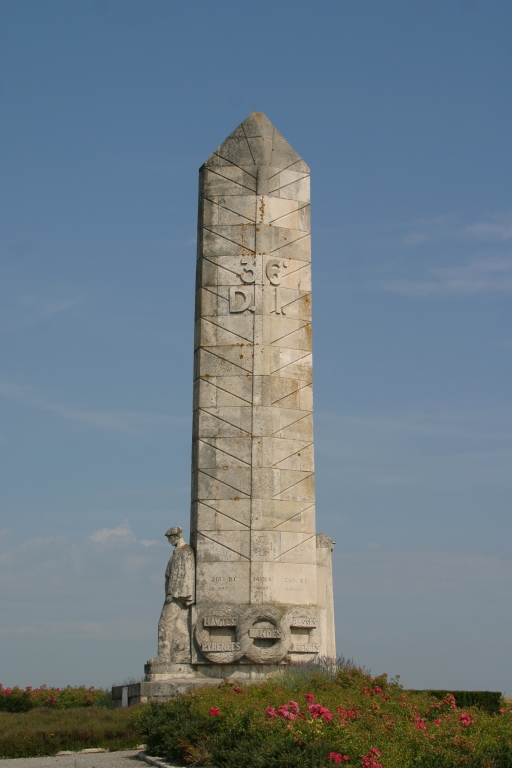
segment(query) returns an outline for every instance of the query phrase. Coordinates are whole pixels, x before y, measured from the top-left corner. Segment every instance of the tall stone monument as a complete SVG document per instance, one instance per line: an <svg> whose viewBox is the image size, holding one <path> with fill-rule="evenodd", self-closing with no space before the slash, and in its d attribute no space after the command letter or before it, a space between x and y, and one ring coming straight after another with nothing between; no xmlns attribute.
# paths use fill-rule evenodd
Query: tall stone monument
<svg viewBox="0 0 512 768"><path fill-rule="evenodd" d="M313 433L310 212L310 172L308 166L262 113L254 112L217 148L200 169L196 297L192 472L191 547L195 554L195 598L189 610L190 651L188 657L161 654L146 664L146 680L163 681L186 676L197 678L234 676L240 679L275 672L276 666L335 654L331 553L334 542L324 534L316 534Z"/></svg>

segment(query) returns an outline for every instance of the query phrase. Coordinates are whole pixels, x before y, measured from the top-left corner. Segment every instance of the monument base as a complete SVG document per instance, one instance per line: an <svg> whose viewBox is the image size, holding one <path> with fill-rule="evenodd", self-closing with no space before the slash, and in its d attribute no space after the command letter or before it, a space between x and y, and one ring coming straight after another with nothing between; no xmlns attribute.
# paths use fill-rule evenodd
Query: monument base
<svg viewBox="0 0 512 768"><path fill-rule="evenodd" d="M223 679L243 681L248 680L261 680L277 674L290 664L285 663L273 664L235 663L227 664L176 664L157 657L148 661L144 666L145 682L171 682L175 680L207 681L212 679L218 683ZM300 661L306 660L300 657Z"/></svg>
<svg viewBox="0 0 512 768"><path fill-rule="evenodd" d="M144 666L144 670L146 681L163 681L175 679L193 678L198 677L194 666L188 663L175 663L163 658L157 657L149 660Z"/></svg>
<svg viewBox="0 0 512 768"><path fill-rule="evenodd" d="M205 686L219 686L223 679L233 683L246 683L258 681L277 675L285 669L287 665L238 664L226 665L205 665L173 664L154 659L145 664L145 671L146 681L123 686L112 686L112 708L132 706L139 703L162 702L185 694Z"/></svg>

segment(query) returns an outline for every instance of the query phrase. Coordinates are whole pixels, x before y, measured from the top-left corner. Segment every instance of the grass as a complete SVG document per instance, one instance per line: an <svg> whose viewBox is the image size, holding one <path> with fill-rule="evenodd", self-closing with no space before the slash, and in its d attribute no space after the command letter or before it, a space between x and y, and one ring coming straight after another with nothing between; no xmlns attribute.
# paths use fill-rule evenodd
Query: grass
<svg viewBox="0 0 512 768"><path fill-rule="evenodd" d="M149 753L162 755L192 766L216 765L220 768L317 768L340 764L362 768L512 768L512 701L500 700L498 713L471 706L458 707L451 693L440 699L441 692L405 691L397 678L389 681L385 675L376 678L343 657L290 666L271 680L248 686L224 681L217 687L208 687L164 704L155 704L109 710L109 693L100 689L71 688L1 689L0 702L5 711L0 711L0 758L18 758L54 755L61 750L77 751L96 747L111 751L136 748L139 743L147 743Z"/></svg>
<svg viewBox="0 0 512 768"><path fill-rule="evenodd" d="M110 710L98 707L58 709L44 707L33 709L25 713L0 712L0 758L18 758L55 755L58 751L65 750L79 751L80 749L97 747L112 751L135 748L140 741L132 724L132 717L135 708Z"/></svg>

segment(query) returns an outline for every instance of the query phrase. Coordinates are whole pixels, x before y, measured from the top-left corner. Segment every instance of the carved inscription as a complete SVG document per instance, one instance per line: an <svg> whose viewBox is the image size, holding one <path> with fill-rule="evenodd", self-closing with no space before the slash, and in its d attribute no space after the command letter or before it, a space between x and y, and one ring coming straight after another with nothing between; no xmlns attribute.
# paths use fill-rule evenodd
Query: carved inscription
<svg viewBox="0 0 512 768"><path fill-rule="evenodd" d="M320 649L320 644L316 643L292 643L290 650L291 652L300 653L318 653Z"/></svg>
<svg viewBox="0 0 512 768"><path fill-rule="evenodd" d="M241 644L236 642L203 642L200 649L204 652L226 652L241 651Z"/></svg>
<svg viewBox="0 0 512 768"><path fill-rule="evenodd" d="M219 616L207 616L203 618L203 626L208 627L227 627L236 626L236 619L231 617Z"/></svg>
<svg viewBox="0 0 512 768"><path fill-rule="evenodd" d="M317 628L317 623L316 619L309 618L293 617L290 624L291 627L308 628Z"/></svg>
<svg viewBox="0 0 512 768"><path fill-rule="evenodd" d="M242 271L243 273L241 277L244 283L249 284L255 282L256 278L255 272L256 264L256 259L254 258L250 259L246 258L241 258Z"/></svg>
<svg viewBox="0 0 512 768"><path fill-rule="evenodd" d="M282 306L282 297L278 286L280 285L282 277L281 270L287 269L288 265L285 260L273 258L267 262L266 269L266 275L271 285L276 286L275 295L275 311L276 315L285 315L285 312Z"/></svg>
<svg viewBox="0 0 512 768"><path fill-rule="evenodd" d="M280 273L280 269L286 269L288 265L285 260L273 258L267 262L266 269L266 275L272 285L276 286L280 285L282 277Z"/></svg>
<svg viewBox="0 0 512 768"><path fill-rule="evenodd" d="M255 627L249 630L249 637L255 639L279 639L283 636L280 631L273 628Z"/></svg>
<svg viewBox="0 0 512 768"><path fill-rule="evenodd" d="M253 296L251 290L242 286L232 286L229 290L229 313L241 313L248 309L253 312L254 312L256 308L253 303Z"/></svg>
<svg viewBox="0 0 512 768"><path fill-rule="evenodd" d="M211 578L212 583L213 582L220 582L225 581L234 582L236 579L236 577L230 577L216 576Z"/></svg>
<svg viewBox="0 0 512 768"><path fill-rule="evenodd" d="M239 286L231 286L229 289L229 313L241 313L246 311L255 312L257 308L254 299L254 290L252 286L256 281L256 259L245 256L240 259L241 271L240 279L243 283ZM282 298L279 287L284 276L283 272L288 268L287 260L276 258L270 258L267 263L265 269L265 275L270 285L275 286L275 313L278 315L286 315L282 304Z"/></svg>

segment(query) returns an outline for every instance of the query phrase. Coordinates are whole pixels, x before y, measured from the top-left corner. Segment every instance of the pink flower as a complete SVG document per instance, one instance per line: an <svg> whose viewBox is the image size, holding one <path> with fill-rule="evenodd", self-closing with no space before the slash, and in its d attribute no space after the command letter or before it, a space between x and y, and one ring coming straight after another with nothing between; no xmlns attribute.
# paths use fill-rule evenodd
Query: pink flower
<svg viewBox="0 0 512 768"><path fill-rule="evenodd" d="M284 719L293 720L297 718L300 709L297 703L292 701L288 704L284 704L279 706L276 713L273 707L267 707L266 710L267 715L271 717L281 717ZM289 711L291 707L292 711Z"/></svg>
<svg viewBox="0 0 512 768"><path fill-rule="evenodd" d="M472 724L472 720L469 714L464 713L462 714L461 714L459 718L459 722L465 727L467 727Z"/></svg>
<svg viewBox="0 0 512 768"><path fill-rule="evenodd" d="M376 758L380 757L380 752L376 748L372 748L367 754L362 757L362 768L382 768L382 764L377 762Z"/></svg>
<svg viewBox="0 0 512 768"><path fill-rule="evenodd" d="M213 707L209 709L209 714L214 716L221 715L221 711L216 707Z"/></svg>
<svg viewBox="0 0 512 768"><path fill-rule="evenodd" d="M444 697L443 702L446 704L453 710L456 709L456 702L455 698L452 694L448 694Z"/></svg>
<svg viewBox="0 0 512 768"><path fill-rule="evenodd" d="M378 686L374 686L373 691L372 690L373 695L375 695L379 693L382 693L382 688Z"/></svg>
<svg viewBox="0 0 512 768"><path fill-rule="evenodd" d="M349 761L349 756L347 755L343 755L343 756L339 753L331 752L328 756L328 760L335 763L336 764L341 764L342 761L347 762Z"/></svg>
<svg viewBox="0 0 512 768"><path fill-rule="evenodd" d="M325 721L329 722L332 718L331 712L326 708L318 704L311 704L308 708L311 713L312 719L316 719L321 716Z"/></svg>
<svg viewBox="0 0 512 768"><path fill-rule="evenodd" d="M360 716L360 712L352 708L347 711L342 707L338 707L337 711L340 717L341 723L346 723L347 720L356 719Z"/></svg>
<svg viewBox="0 0 512 768"><path fill-rule="evenodd" d="M309 693L308 692L305 696L306 702L309 704L314 704L315 702L315 697L313 694Z"/></svg>
<svg viewBox="0 0 512 768"><path fill-rule="evenodd" d="M441 720L439 718L434 720L434 724L438 725L439 727L441 723Z"/></svg>

